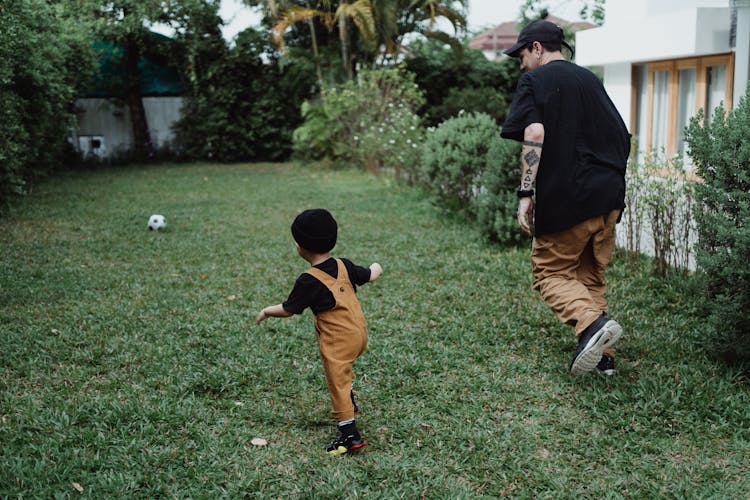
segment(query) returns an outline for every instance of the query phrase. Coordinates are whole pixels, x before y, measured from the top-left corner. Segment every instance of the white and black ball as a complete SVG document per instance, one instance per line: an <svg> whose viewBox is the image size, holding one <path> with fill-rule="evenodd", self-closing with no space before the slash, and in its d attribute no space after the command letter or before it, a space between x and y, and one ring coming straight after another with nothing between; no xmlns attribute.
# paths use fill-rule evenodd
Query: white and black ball
<svg viewBox="0 0 750 500"><path fill-rule="evenodd" d="M150 217L148 223L148 229L153 231L157 231L166 227L166 218L162 215L155 214Z"/></svg>

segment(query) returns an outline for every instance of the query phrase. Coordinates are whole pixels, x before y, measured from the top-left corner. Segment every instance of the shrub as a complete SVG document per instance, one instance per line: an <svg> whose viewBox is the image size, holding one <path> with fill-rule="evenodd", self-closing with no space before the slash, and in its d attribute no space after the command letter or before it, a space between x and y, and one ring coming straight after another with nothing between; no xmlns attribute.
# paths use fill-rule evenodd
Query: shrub
<svg viewBox="0 0 750 500"><path fill-rule="evenodd" d="M482 188L474 203L474 211L483 234L492 241L505 245L512 245L526 241L526 237L519 228L516 215L518 206L518 199L516 193L521 177L521 166L520 162L521 144L515 141L505 140L492 140L489 146L481 182Z"/></svg>
<svg viewBox="0 0 750 500"><path fill-rule="evenodd" d="M499 129L495 122L489 115L482 113L466 113L446 121L428 134L423 151L423 169L424 181L431 189L443 207L450 210L463 212L474 217L475 201L482 190L482 180L487 164L491 143L502 141L499 135Z"/></svg>
<svg viewBox="0 0 750 500"><path fill-rule="evenodd" d="M622 215L622 225L625 235L625 250L632 266L637 266L641 257L642 241L642 234L644 227L645 212L643 198L645 187L645 178L642 167L633 154L628 161L626 172L625 210ZM634 143L630 150L636 151L638 147Z"/></svg>
<svg viewBox="0 0 750 500"><path fill-rule="evenodd" d="M294 132L294 148L297 153L307 158L351 161L371 171L386 169L394 171L397 175L411 180L415 174L423 131L419 118L413 111L421 105L423 98L411 75L398 69L360 71L356 79L323 90L319 101L305 104L303 108L304 124Z"/></svg>
<svg viewBox="0 0 750 500"><path fill-rule="evenodd" d="M750 86L737 108L727 114L721 108L717 108L713 121L709 123L702 110L691 122L686 135L691 157L703 182L696 185L697 203L695 212L699 236L697 256L698 265L705 273L705 292L710 313L711 341L720 354L731 360L746 362L750 361L750 330L747 325L747 314L750 309L750 140Z"/></svg>
<svg viewBox="0 0 750 500"><path fill-rule="evenodd" d="M437 126L447 119L457 116L459 111L470 112L483 112L495 118L498 124L502 123L507 112L507 104L511 101L520 73L518 62L513 58L506 58L501 62L489 61L480 50L465 48L460 57L446 44L436 40L414 41L409 47L412 54L405 62L407 69L415 75L415 81L425 93L425 103L418 111L427 126Z"/></svg>
<svg viewBox="0 0 750 500"><path fill-rule="evenodd" d="M234 47L228 48L221 39L205 39L195 48L191 66L195 67L191 75L181 119L176 125L176 149L188 159L211 159L221 161L277 161L286 159L292 154L292 132L302 121L298 110L304 100L310 97L314 88L314 72L311 65L297 61L293 64L282 65L268 53L264 34L252 28L239 33Z"/></svg>
<svg viewBox="0 0 750 500"><path fill-rule="evenodd" d="M48 2L41 0L11 0L0 5L0 102L0 202L11 195L25 193L28 189L28 183L46 174L60 164L68 150L68 136L75 117L72 104L79 84L93 72L93 59L84 24L65 17L63 12Z"/></svg>
<svg viewBox="0 0 750 500"><path fill-rule="evenodd" d="M685 270L690 267L692 255L691 249L696 228L693 215L694 197L694 182L690 179L680 155L666 160L662 152L652 151L644 157L643 162L629 161L626 179L626 209L623 215L624 228L626 235L626 249L633 264L637 264L642 245L641 236L647 234L650 238L654 259L654 270L657 275L665 276L670 269L680 269Z"/></svg>
<svg viewBox="0 0 750 500"><path fill-rule="evenodd" d="M508 105L504 96L495 89L490 87L480 87L478 88L455 88L449 89L447 94L441 103L437 104L430 109L430 119L439 123L457 115L462 112L481 112L489 115L499 124L503 122L507 113Z"/></svg>

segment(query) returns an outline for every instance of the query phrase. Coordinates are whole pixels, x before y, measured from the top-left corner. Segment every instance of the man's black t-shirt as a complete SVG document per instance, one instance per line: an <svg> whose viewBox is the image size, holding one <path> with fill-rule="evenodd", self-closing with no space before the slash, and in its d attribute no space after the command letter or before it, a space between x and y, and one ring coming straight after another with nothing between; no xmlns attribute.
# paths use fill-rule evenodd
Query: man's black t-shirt
<svg viewBox="0 0 750 500"><path fill-rule="evenodd" d="M522 141L525 127L533 123L541 123L544 127L544 142L537 176L534 230L536 235L559 232L590 218L624 208L625 183L624 176L630 148L630 136L622 119L598 78L591 71L566 61L561 60L550 62L524 74L519 81L509 113L501 133L501 137Z"/></svg>
<svg viewBox="0 0 750 500"><path fill-rule="evenodd" d="M295 314L300 314L309 306L314 314L331 309L335 306L335 299L329 289L316 278L305 272L298 277L288 298L282 305L285 311ZM371 275L370 269L356 265L347 259L341 258L346 269L355 292L357 286L365 284L369 282ZM332 257L315 266L335 278L338 277L338 266L336 260Z"/></svg>

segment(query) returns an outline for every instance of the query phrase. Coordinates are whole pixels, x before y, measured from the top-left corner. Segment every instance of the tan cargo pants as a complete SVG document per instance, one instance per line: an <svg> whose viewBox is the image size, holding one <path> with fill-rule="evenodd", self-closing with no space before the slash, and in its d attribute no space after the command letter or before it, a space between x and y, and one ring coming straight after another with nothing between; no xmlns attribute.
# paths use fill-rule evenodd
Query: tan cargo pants
<svg viewBox="0 0 750 500"><path fill-rule="evenodd" d="M615 210L607 214L589 219L561 232L539 236L534 239L531 258L534 281L532 287L540 293L543 300L563 323L575 326L576 335L579 335L603 313L607 311L606 285L604 276L605 271L611 260L615 246L615 226L621 210ZM605 354L615 355L612 348L605 350Z"/></svg>

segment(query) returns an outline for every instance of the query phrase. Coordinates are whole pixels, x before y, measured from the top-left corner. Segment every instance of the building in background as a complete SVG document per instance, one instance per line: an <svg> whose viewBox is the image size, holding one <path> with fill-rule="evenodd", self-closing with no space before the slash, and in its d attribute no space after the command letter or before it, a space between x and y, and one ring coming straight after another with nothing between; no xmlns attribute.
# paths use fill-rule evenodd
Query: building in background
<svg viewBox="0 0 750 500"><path fill-rule="evenodd" d="M505 57L504 51L514 45L517 39L519 33L523 26L519 22L510 21L501 24L480 34L472 39L469 44L470 48L478 49L482 51L487 59L497 61ZM596 25L586 22L571 22L555 16L549 15L545 19L565 28L569 31L574 33L586 29L592 28Z"/></svg>
<svg viewBox="0 0 750 500"><path fill-rule="evenodd" d="M687 161L684 128L701 107L711 116L715 108L722 103L726 109L731 109L745 93L750 65L750 0L607 0L605 21L603 26L576 33L577 62L582 65L603 67L604 84L637 141L639 156L651 151L662 152L668 157L681 156Z"/></svg>
<svg viewBox="0 0 750 500"><path fill-rule="evenodd" d="M123 98L123 79L118 68L118 62L122 55L122 47L96 42L95 47L100 54L100 70L89 91L76 101L77 126L71 131L71 144L85 157L93 157L101 159L111 159L127 156L133 149L133 130L128 107ZM172 126L181 116L183 88L179 75L175 69L169 66L167 59L156 54L143 54L138 63L141 87L141 95L153 150L168 148L173 138ZM171 39L153 32L154 43L171 43Z"/></svg>

